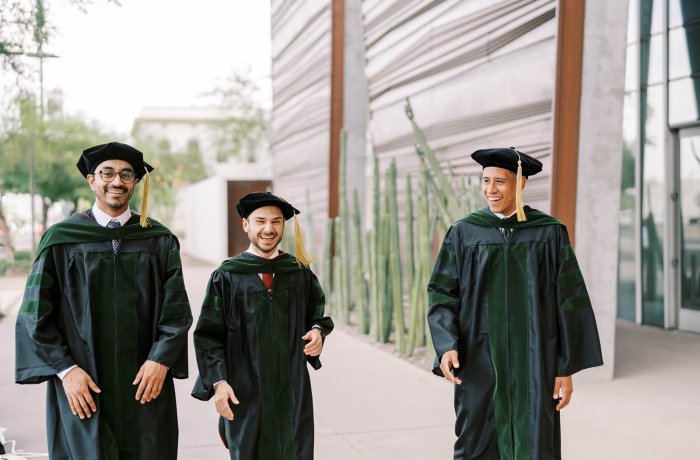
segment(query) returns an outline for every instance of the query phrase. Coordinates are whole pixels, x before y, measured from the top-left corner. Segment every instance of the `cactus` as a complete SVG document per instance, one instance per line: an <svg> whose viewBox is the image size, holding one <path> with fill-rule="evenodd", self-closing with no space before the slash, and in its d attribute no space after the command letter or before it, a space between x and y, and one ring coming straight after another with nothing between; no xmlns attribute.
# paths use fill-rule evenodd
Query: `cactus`
<svg viewBox="0 0 700 460"><path fill-rule="evenodd" d="M428 144L427 140L424 133L415 120L412 108L410 104L410 100L407 97L406 101L405 112L411 123L416 141L417 149L422 154L421 158L433 175L434 179L437 196L445 201L447 211L453 222L462 216L462 211L456 198L453 187L440 166L436 156Z"/></svg>
<svg viewBox="0 0 700 460"><path fill-rule="evenodd" d="M350 272L349 268L356 259L350 251L350 232L348 227L350 220L350 213L348 204L347 193L346 163L347 161L347 131L343 128L340 133L339 184L339 218L340 218L337 236L335 243L336 252L344 262L340 267L340 283L339 287L340 299L345 318L349 318L349 312L352 307L350 297Z"/></svg>
<svg viewBox="0 0 700 460"><path fill-rule="evenodd" d="M397 348L400 354L406 354L404 310L403 303L403 280L401 262L400 233L399 230L397 184L397 171L395 159L392 161L388 170L387 196L389 223L388 221L389 233L389 272L391 275L391 282L389 283L391 291L391 300L393 308L394 331Z"/></svg>
<svg viewBox="0 0 700 460"><path fill-rule="evenodd" d="M367 322L367 300L364 276L363 257L362 245L363 241L360 213L359 200L357 190L353 191L353 227L354 253L355 259L353 275L354 285L355 312L358 332L366 335L369 331L369 326Z"/></svg>

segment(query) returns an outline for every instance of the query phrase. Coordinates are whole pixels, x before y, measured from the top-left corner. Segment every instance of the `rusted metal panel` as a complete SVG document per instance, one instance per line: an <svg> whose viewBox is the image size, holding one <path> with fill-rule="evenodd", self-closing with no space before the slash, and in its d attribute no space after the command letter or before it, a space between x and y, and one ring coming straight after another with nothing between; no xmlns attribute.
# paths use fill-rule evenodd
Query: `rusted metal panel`
<svg viewBox="0 0 700 460"><path fill-rule="evenodd" d="M554 108L552 194L551 213L567 226L572 246L575 242L575 232L579 142L582 72L585 0L568 0L559 2L558 15L556 88Z"/></svg>

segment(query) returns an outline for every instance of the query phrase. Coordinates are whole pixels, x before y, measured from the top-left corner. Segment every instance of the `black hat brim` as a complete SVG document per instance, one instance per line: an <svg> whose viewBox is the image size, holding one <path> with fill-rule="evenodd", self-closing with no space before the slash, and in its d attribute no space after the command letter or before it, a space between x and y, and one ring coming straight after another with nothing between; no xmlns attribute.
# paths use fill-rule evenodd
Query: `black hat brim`
<svg viewBox="0 0 700 460"><path fill-rule="evenodd" d="M133 168L137 179L141 179L146 173L154 170L154 167L144 161L142 152L129 145L117 142L97 145L84 150L76 165L81 173L84 177L95 172L98 165L105 161L114 159L121 160L128 162Z"/></svg>
<svg viewBox="0 0 700 460"><path fill-rule="evenodd" d="M269 192L253 192L240 199L240 200L236 205L236 209L241 218L247 218L254 211L259 208L267 206L273 206L278 207L282 211L284 219L287 220L300 213L301 212L285 200Z"/></svg>
<svg viewBox="0 0 700 460"><path fill-rule="evenodd" d="M473 159L483 167L497 167L506 169L517 173L518 159L520 159L522 167L522 175L528 177L536 174L542 171L542 163L535 158L513 148L493 148L477 150L471 155Z"/></svg>

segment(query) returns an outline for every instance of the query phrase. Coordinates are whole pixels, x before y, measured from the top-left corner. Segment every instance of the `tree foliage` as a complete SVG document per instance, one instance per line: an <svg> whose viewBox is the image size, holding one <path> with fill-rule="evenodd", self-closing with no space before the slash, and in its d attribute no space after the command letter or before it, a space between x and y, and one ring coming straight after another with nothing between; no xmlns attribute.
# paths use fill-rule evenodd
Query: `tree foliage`
<svg viewBox="0 0 700 460"><path fill-rule="evenodd" d="M221 111L227 115L213 124L216 128L217 161L223 162L230 158L240 158L250 162L254 162L258 151L264 147L269 137L269 130L268 113L262 106L258 98L259 88L252 80L248 72L237 72L205 96L211 98Z"/></svg>
<svg viewBox="0 0 700 460"><path fill-rule="evenodd" d="M2 164L0 168L1 192L30 193L30 173L33 168L34 175L34 192L44 199L44 209L42 222L46 225L46 211L50 205L61 200L70 201L76 208L80 198L92 200L92 193L85 180L77 171L76 163L81 153L85 148L107 141L110 135L102 132L95 124L88 123L80 118L63 113L61 105L51 99L43 121L34 96L23 94L15 100L17 106L16 115L10 122L0 136L0 150L2 154Z"/></svg>
<svg viewBox="0 0 700 460"><path fill-rule="evenodd" d="M175 211L178 187L205 179L207 175L206 168L197 142L191 140L184 151L173 151L169 143L165 140L155 140L151 138L138 138L134 139L134 146L144 153L144 159L155 168L150 175L150 183L149 214L166 225L172 225ZM140 196L135 195L132 201L132 209L138 210L140 206Z"/></svg>

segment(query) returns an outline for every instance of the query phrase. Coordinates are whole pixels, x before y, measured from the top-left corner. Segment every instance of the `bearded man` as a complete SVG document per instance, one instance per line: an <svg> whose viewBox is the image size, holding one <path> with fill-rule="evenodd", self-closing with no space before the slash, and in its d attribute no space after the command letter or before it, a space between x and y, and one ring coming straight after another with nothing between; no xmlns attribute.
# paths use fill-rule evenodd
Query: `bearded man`
<svg viewBox="0 0 700 460"><path fill-rule="evenodd" d="M307 362L315 369L322 367L319 359L325 338L333 329L333 321L324 314L324 294L316 277L308 267L311 261L304 247L300 227L296 218L299 211L283 199L270 193L254 192L242 198L236 207L250 242L248 250L225 261L211 275L194 336L196 355L200 375L193 390L193 396L202 400L214 398L216 411L220 415L219 429L224 445L228 447L231 460L308 460L313 458L314 430L312 399ZM285 231L285 221L292 218L295 225L295 257L277 249Z"/></svg>

